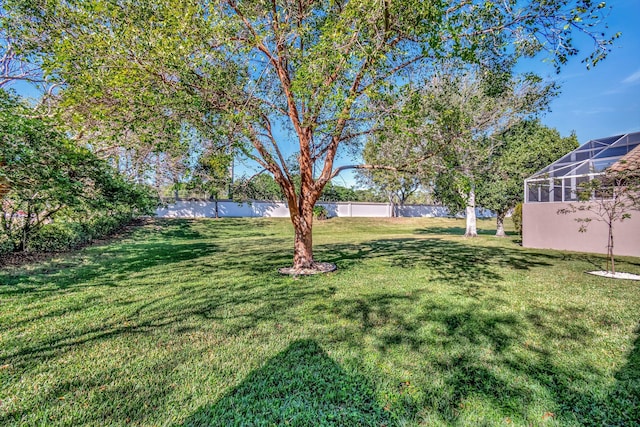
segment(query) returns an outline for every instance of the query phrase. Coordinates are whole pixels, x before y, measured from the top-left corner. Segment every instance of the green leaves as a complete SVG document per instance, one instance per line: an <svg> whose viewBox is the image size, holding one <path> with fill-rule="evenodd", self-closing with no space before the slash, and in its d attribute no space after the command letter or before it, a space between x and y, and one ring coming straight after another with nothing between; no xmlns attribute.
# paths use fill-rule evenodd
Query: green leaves
<svg viewBox="0 0 640 427"><path fill-rule="evenodd" d="M524 179L543 168L578 146L578 142L575 133L568 137L561 137L557 130L544 126L537 120L526 120L497 135L498 143L492 156L487 159L486 168L480 176L479 183L477 188L479 204L497 212L504 212L514 207L523 197L523 187Z"/></svg>
<svg viewBox="0 0 640 427"><path fill-rule="evenodd" d="M0 209L1 232L9 238L17 249L26 249L32 235L43 225L63 213L67 215L78 215L82 213L89 217L99 214L106 214L119 212L146 213L155 206L155 201L146 187L132 184L122 177L105 162L99 159L87 149L76 146L54 127L55 123L47 120L30 117L34 113L16 97L0 90L0 158L4 166L0 169L0 177L10 186Z"/></svg>

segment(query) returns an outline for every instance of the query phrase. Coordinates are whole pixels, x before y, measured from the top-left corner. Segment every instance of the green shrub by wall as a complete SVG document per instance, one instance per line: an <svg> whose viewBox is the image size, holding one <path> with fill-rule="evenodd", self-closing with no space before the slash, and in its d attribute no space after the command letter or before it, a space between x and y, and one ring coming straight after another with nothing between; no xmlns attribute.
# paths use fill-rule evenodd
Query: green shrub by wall
<svg viewBox="0 0 640 427"><path fill-rule="evenodd" d="M514 209L514 211L512 215L512 220L514 224L514 227L516 231L519 235L522 235L522 203L518 203Z"/></svg>
<svg viewBox="0 0 640 427"><path fill-rule="evenodd" d="M65 250L89 243L96 239L104 238L112 234L132 220L133 216L129 214L123 214L119 215L102 215L83 222L75 222L70 218L63 218L49 224L44 225L34 234L30 240L28 248L29 251L42 251L44 252Z"/></svg>

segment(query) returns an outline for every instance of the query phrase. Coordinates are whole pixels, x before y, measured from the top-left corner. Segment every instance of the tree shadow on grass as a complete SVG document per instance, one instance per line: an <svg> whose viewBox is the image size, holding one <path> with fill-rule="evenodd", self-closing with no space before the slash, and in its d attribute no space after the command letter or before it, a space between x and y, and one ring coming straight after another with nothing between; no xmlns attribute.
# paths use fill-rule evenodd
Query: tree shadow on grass
<svg viewBox="0 0 640 427"><path fill-rule="evenodd" d="M334 244L317 247L316 251L323 254L324 259L333 255L331 261L346 266L368 259L384 258L389 266L412 268L417 267L424 267L431 268L450 279L460 278L473 279L487 275L497 279L501 277L490 274L489 268L493 266L519 270L528 270L534 267L551 266L550 261L559 259L558 255L524 251L518 248L493 247L473 245L437 238L420 239L402 238L400 239L383 239L364 242L357 244Z"/></svg>
<svg viewBox="0 0 640 427"><path fill-rule="evenodd" d="M151 289L145 293L146 297L142 299L126 300L113 303L98 316L104 317L103 322L87 324L85 319L73 328L66 328L55 334L49 334L34 340L22 341L22 345L0 351L0 364L9 363L17 367L25 367L58 357L80 346L115 339L122 336L146 336L160 330L180 328L179 334L190 332L182 326L188 325L191 319L198 318L219 324L225 336L236 336L255 328L257 324L297 321L290 310L308 299L330 298L336 288L317 287L312 283L301 282L292 287L288 279L273 272L273 280L265 284L264 277L247 277L246 281L239 283L216 282L215 286L210 286L207 282L182 286L179 293L174 292L157 294ZM42 312L11 324L11 328L21 328L41 320L61 315L69 316L89 310L95 302L89 297L73 305ZM112 318L108 313L118 313Z"/></svg>
<svg viewBox="0 0 640 427"><path fill-rule="evenodd" d="M331 425L374 426L389 425L389 414L377 403L371 387L365 378L348 373L337 363L313 340L296 340L286 349L267 362L264 366L251 373L238 385L213 404L201 407L181 425L190 426L271 425L314 426Z"/></svg>
<svg viewBox="0 0 640 427"><path fill-rule="evenodd" d="M97 285L102 286L109 283L117 287L117 281L133 274L141 275L147 270L157 266L164 266L174 263L179 263L209 255L215 251L217 246L208 242L180 243L167 242L159 243L142 243L136 242L123 245L113 250L107 250L99 255L95 255L80 263L73 261L69 263L49 262L38 266L29 272L28 276L21 274L0 273L0 296L6 297L28 293L37 294L50 294L55 291L63 291L78 285L84 287L90 282L97 278L101 279ZM76 268L67 268L71 266Z"/></svg>
<svg viewBox="0 0 640 427"><path fill-rule="evenodd" d="M433 226L414 230L414 234L424 235L441 234L451 235L458 236L462 236L466 233L466 228L462 227L449 227ZM477 228L477 234L480 235L495 236L497 230L493 229L489 229ZM516 232L506 231L506 236L515 236Z"/></svg>
<svg viewBox="0 0 640 427"><path fill-rule="evenodd" d="M614 415L613 420L607 420L608 423L614 424L616 414L620 420L627 420L631 422L635 421L640 424L640 325L635 329L636 336L633 347L627 357L627 363L616 375L617 384L611 394L610 398L614 398L620 402L625 402L625 405L621 405L618 411L611 411L607 413ZM623 423L618 422L621 426Z"/></svg>
<svg viewBox="0 0 640 427"><path fill-rule="evenodd" d="M587 350L593 333L570 307L554 313L554 308L527 307L525 311L501 313L494 305L503 304L496 297L477 299L488 285L497 286L502 279L499 267L520 271L551 265L566 258L561 254L548 254L501 247L486 247L437 239L385 239L350 245L325 245L318 248L319 259L332 258L342 269L379 257L382 266L421 268L438 279L453 283L470 297L446 302L428 297L427 289L407 292L379 287L378 293L336 297L332 290L317 285L317 277L294 282L266 271L289 256L275 253L272 239L257 239L249 245L222 246L220 259L202 258L216 248L201 242L167 245L168 255L153 256L155 244L138 248L143 251L133 257L133 264L116 254L110 262L121 261L121 274L154 274L145 268L181 259L190 263L210 263L207 273L231 260L221 275L240 274L243 283L231 284L223 279L191 285L181 280L180 291L162 295L147 294L144 302L130 301L131 309L111 319L101 312L104 322L92 322L33 340L22 339L20 348L8 346L0 361L25 370L88 344L111 340L123 336L143 336L166 328L177 336L197 324L193 318L203 318L220 325L221 337L249 333L265 338L256 326L301 322L296 306L309 301L318 301L312 326L328 332L317 339L338 346L345 344L393 358L393 352L408 352L408 358L419 361L424 376L437 376L439 383L428 378L417 384L425 394L412 400L405 391L399 406L390 409L409 420L416 420L426 408L446 424L465 424L462 407L468 400L479 399L495 412L520 424L542 424L544 413L530 414L536 397L550 403L549 410L560 424L591 424L634 425L638 409L638 339L625 367L616 375L618 382L605 398L584 392L585 384L605 393L604 375L585 358L578 357L575 365L558 363L553 345L527 343L524 338L533 327L549 342L572 340L578 348ZM298 425L334 424L339 425L384 424L388 416L374 403L368 382L348 374L312 341L296 342L215 403L202 408L189 418L185 425L275 424L304 403L313 410L292 415ZM95 400L96 407L107 402L120 402L135 422L142 423L149 412L135 409L128 401L137 390L117 387L108 398ZM158 371L158 384L148 391L149 399L164 403L169 372ZM401 373L389 372L371 382L378 388L387 381L400 385L398 394L403 393ZM41 279L73 287L72 273ZM343 387L365 397L364 401L340 395ZM116 422L122 411L114 415L105 410L104 420ZM308 391L291 390L290 383L313 387ZM82 388L84 382L72 382L62 388ZM355 419L345 412L355 406ZM402 371L402 363L396 363L393 370ZM88 306L95 302L86 300L78 304ZM243 412L245 403L253 412ZM94 389L101 381L86 386ZM23 413L36 409L30 405Z"/></svg>
<svg viewBox="0 0 640 427"><path fill-rule="evenodd" d="M605 373L586 358L573 356L568 363L557 355L557 343L573 342L569 347L586 348L597 335L579 321L566 320L579 313L579 309L556 310L531 307L521 314L496 310L494 301L439 302L429 297L428 293L419 291L410 294L390 293L335 299L317 311L316 316L321 316L321 310L333 313L332 323L339 326L326 325L329 331L323 339L330 343L341 342L355 348L369 348L384 358L394 359L398 353L404 355L392 372L387 372L386 383L400 384L396 392L399 405L392 405L391 412L401 420L419 423L429 420L450 425L483 424L482 420L500 419L520 425L541 425L554 420L561 425L637 425L640 413L640 338L636 340L626 364L616 375L617 383L610 389ZM414 396L408 395L403 372L413 372L411 387L418 391ZM469 401L480 405L486 413L464 412ZM534 328L539 336L537 344L529 341L530 332ZM406 362L419 359L418 365Z"/></svg>
<svg viewBox="0 0 640 427"><path fill-rule="evenodd" d="M601 397L599 401L594 402L583 399L578 401L577 408L583 415L584 425L601 426L636 426L640 425L640 325L635 329L636 337L632 348L627 357L627 362L615 375L615 382L606 395Z"/></svg>
<svg viewBox="0 0 640 427"><path fill-rule="evenodd" d="M516 248L492 247L473 245L438 238L420 239L385 239L369 241L356 244L333 244L316 247L317 258L337 264L339 269L348 269L357 264L370 260L380 259L382 265L399 268L422 269L428 274L429 280L442 281L450 285L458 286L462 295L478 298L483 292L483 288L489 285L499 287L503 278L499 270L506 268L512 270L525 271L538 267L549 267L559 256L525 251Z"/></svg>

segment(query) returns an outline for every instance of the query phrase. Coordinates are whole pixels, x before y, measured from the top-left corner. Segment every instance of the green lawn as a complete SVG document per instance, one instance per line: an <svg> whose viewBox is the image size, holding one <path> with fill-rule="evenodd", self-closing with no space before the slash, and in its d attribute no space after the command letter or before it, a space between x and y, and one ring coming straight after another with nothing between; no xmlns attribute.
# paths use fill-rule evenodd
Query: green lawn
<svg viewBox="0 0 640 427"><path fill-rule="evenodd" d="M501 240L491 236L492 222L480 222L481 236L475 240L461 237L464 221L439 219L344 219L315 223L315 259L337 263L339 270L333 274L295 279L278 275L276 269L290 264L293 242L291 227L286 219L160 220L139 229L122 241L87 248L40 264L0 270L0 425L476 425L640 425L640 282L610 280L583 273L604 266L603 256L522 249L513 237ZM618 270L640 273L640 259L620 258Z"/></svg>

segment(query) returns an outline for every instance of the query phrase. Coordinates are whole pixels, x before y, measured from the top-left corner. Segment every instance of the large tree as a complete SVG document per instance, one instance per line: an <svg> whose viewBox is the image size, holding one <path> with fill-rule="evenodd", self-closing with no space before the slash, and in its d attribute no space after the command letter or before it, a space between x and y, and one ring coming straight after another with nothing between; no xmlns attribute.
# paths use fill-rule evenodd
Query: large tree
<svg viewBox="0 0 640 427"><path fill-rule="evenodd" d="M544 84L536 75L513 76L502 68L488 68L481 65L471 65L457 61L445 61L416 91L411 91L397 102L397 111L390 115L389 121L365 151L372 149L376 160L387 161L391 165L405 163L402 174L409 171L426 185L433 188L433 196L439 202L447 206L451 212L465 211L467 224L465 236L476 237L476 189L482 172L502 142L495 137L502 131L522 119L543 109L547 104L554 92L554 84Z"/></svg>
<svg viewBox="0 0 640 427"><path fill-rule="evenodd" d="M49 0L6 0L4 6L8 16L4 24L19 43L20 52L40 55L46 75L64 82L64 103L69 106L87 105L86 114L122 111L142 111L150 105L167 120L183 120L204 133L223 128L234 135L234 145L272 174L286 196L294 229L294 268L315 268L312 250L313 207L325 185L343 169L333 164L339 148L374 130L368 106L373 98L408 83L412 74L429 72L435 58L454 57L470 62L488 62L508 56L535 55L546 48L560 65L577 52L572 40L576 31L594 39L595 50L586 60L591 65L606 56L612 38L601 36L601 22L604 3L582 0L525 1L447 0L264 1L110 0L77 1ZM298 190L285 160L289 151L297 152L301 183Z"/></svg>
<svg viewBox="0 0 640 427"><path fill-rule="evenodd" d="M577 136L573 134L568 137L562 137L556 129L549 128L543 125L537 120L526 120L512 127L497 137L498 143L492 156L487 159L478 180L477 197L479 203L482 207L493 210L496 214L496 236L505 237L504 226L504 219L507 213L523 200L523 180L548 165L566 153L578 147Z"/></svg>

